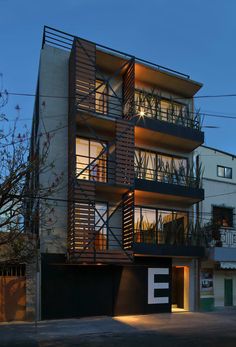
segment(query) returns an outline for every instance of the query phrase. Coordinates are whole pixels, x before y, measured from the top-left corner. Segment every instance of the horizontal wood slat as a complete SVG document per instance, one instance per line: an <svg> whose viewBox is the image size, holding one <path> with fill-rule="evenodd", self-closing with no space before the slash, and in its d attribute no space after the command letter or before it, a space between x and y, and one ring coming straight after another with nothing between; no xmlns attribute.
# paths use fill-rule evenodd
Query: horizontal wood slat
<svg viewBox="0 0 236 347"><path fill-rule="evenodd" d="M115 151L116 155L116 183L121 184L133 185L134 181L134 168L133 164L134 152L134 126L127 121L117 120L116 123L116 147Z"/></svg>

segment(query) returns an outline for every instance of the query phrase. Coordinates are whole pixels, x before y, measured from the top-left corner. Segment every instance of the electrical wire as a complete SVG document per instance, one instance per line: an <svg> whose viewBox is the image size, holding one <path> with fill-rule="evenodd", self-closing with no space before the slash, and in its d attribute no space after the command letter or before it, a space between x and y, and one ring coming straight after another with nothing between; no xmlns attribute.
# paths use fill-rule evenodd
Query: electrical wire
<svg viewBox="0 0 236 347"><path fill-rule="evenodd" d="M36 97L36 96L44 98L48 98L65 99L75 99L75 97L54 95L47 95L41 94L43 95L39 95L32 93L23 93L11 92L7 92L8 95L17 96ZM224 115L217 114L206 112L200 112L200 113L202 116L218 118L229 119L236 120L236 116ZM220 97L236 97L236 94L226 94L224 95L207 95L191 97L191 99L194 98L206 98L215 97L213 98ZM174 100L188 99L190 98L185 98L179 97L181 98L177 98ZM190 114L195 114L195 112L193 112L189 111ZM0 95L1 97L1 93Z"/></svg>

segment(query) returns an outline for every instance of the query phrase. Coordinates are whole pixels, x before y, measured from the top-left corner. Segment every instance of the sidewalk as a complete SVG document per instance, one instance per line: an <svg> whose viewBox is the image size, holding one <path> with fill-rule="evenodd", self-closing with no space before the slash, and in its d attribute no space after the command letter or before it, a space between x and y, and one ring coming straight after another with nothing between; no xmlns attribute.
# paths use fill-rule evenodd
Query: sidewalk
<svg viewBox="0 0 236 347"><path fill-rule="evenodd" d="M222 346L226 347L230 346L235 347L236 343L236 313L234 309L231 311L215 312L207 313L191 313L159 314L140 316L110 317L99 317L50 321L40 321L36 329L34 323L9 323L0 325L0 347L29 346L51 347L60 346L60 347L75 346L123 346L143 346L148 344L148 347L160 345L162 347L169 346L173 347L182 346L211 346L214 342L214 347Z"/></svg>

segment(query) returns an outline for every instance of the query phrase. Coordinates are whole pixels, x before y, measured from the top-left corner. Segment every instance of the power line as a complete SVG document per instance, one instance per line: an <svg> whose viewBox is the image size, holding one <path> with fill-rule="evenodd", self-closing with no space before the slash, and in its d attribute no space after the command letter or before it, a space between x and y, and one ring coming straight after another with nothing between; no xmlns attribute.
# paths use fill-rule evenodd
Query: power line
<svg viewBox="0 0 236 347"><path fill-rule="evenodd" d="M221 94L205 95L201 95L190 97L176 97L175 100L186 99L191 99L210 98L221 98L236 97L236 94L234 93L230 94ZM38 94L32 93L27 93L11 92L7 92L8 95L19 96L34 97ZM46 95L41 94L43 95L37 95L41 97L56 98L62 98L66 99L70 98L70 99L75 97L62 96Z"/></svg>
<svg viewBox="0 0 236 347"><path fill-rule="evenodd" d="M29 195L24 194L24 195L9 194L8 193L9 197L16 198L26 198L36 200L42 200L59 202L70 203L77 203L82 201L78 199L77 199L55 198L43 196ZM167 213L172 212L181 213L188 212L193 215L197 215L199 213L196 213L193 209L192 211L180 210L168 210L168 208L164 214L169 214ZM200 214L211 216L212 216L212 212L202 211L201 210ZM215 196L231 194L236 193L236 191L233 192L224 194L215 195ZM61 207L66 207L66 205L58 205ZM134 207L141 207L138 205L134 205ZM161 210L163 213L163 209L157 208L158 211L158 209ZM150 208L145 206L143 206L148 209ZM233 215L236 215L236 213L233 213ZM94 201L94 205L96 202L97 201Z"/></svg>
<svg viewBox="0 0 236 347"><path fill-rule="evenodd" d="M24 93L8 92L8 95L17 96L34 97L38 96L43 98L47 98L66 99L75 99L75 97L54 95L39 95L32 93ZM216 118L220 118L236 120L236 116L224 115L215 114L206 112L200 112L201 116L212 117ZM223 95L211 95L199 96L191 97L191 99L198 98L206 98L215 97L213 98L220 97L236 97L236 94L228 94ZM174 100L188 99L190 98L185 98L179 97L181 98L177 98ZM190 114L194 114L197 112L193 112L189 111Z"/></svg>

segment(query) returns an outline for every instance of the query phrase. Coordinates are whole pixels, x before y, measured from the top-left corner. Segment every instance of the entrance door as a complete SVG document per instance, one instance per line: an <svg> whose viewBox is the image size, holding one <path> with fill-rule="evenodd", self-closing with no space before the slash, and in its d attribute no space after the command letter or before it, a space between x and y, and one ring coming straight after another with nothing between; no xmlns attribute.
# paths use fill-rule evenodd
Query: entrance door
<svg viewBox="0 0 236 347"><path fill-rule="evenodd" d="M173 267L172 272L172 308L175 309L179 309L177 308L184 309L184 267Z"/></svg>
<svg viewBox="0 0 236 347"><path fill-rule="evenodd" d="M233 306L233 280L231 279L225 279L224 282L224 305L227 306Z"/></svg>

